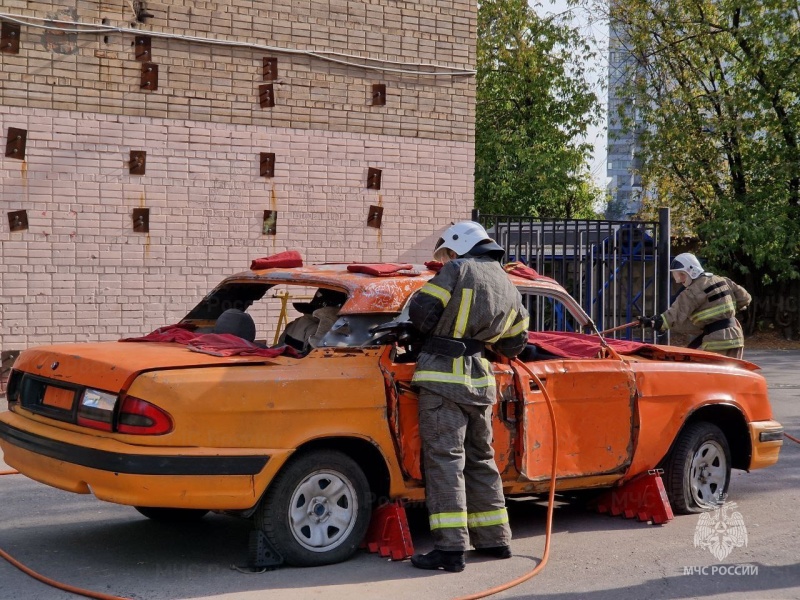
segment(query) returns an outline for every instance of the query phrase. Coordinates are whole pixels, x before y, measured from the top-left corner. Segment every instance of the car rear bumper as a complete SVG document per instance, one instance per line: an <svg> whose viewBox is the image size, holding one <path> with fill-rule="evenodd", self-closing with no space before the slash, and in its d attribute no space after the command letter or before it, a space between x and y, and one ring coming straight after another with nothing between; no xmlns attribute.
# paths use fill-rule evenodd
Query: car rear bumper
<svg viewBox="0 0 800 600"><path fill-rule="evenodd" d="M779 422L771 420L769 421L761 421L751 422L748 424L751 442L751 446L753 450L749 468L751 470L763 468L774 464L778 461L780 449L783 443L783 436L784 428Z"/></svg>
<svg viewBox="0 0 800 600"><path fill-rule="evenodd" d="M268 482L290 453L286 451L250 451L246 454L240 449L138 447L116 441L59 429L42 424L18 419L11 413L4 413L0 419L0 442L6 463L28 477L54 487L77 493L91 493L100 499L125 505L236 510L248 509L255 505Z"/></svg>

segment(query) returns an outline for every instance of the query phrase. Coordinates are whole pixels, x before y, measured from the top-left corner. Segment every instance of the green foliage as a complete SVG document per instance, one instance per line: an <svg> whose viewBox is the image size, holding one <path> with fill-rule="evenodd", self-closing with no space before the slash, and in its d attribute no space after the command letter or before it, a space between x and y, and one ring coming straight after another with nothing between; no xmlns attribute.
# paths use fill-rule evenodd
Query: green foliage
<svg viewBox="0 0 800 600"><path fill-rule="evenodd" d="M587 143L577 141L598 118L599 106L596 96L587 82L583 65L593 54L575 30L551 20L539 18L524 0L480 0L478 9L475 207L487 213L573 218L594 217L592 206L603 199L603 193L593 183L586 164L592 147Z"/></svg>
<svg viewBox="0 0 800 600"><path fill-rule="evenodd" d="M797 278L800 273L800 43L800 8L796 0L618 0L611 16L633 58L623 117L633 126L631 107L635 107L641 130L643 188L651 194L645 201L651 210L667 204L673 208L673 224L699 238L703 258L719 269L756 276L761 284Z"/></svg>

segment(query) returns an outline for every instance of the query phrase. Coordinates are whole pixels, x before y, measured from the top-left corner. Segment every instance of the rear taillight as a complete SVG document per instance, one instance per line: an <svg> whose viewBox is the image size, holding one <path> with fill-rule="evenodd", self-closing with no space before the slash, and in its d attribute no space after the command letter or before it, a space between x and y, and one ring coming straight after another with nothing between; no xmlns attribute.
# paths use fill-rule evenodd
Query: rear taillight
<svg viewBox="0 0 800 600"><path fill-rule="evenodd" d="M113 417L114 408L118 397L114 394L93 389L86 389L82 395L80 401L77 414L77 424L83 426L106 431L112 431Z"/></svg>
<svg viewBox="0 0 800 600"><path fill-rule="evenodd" d="M141 399L131 396L124 396L119 413L116 430L120 433L140 435L158 435L169 433L173 428L173 423L169 414L152 404Z"/></svg>

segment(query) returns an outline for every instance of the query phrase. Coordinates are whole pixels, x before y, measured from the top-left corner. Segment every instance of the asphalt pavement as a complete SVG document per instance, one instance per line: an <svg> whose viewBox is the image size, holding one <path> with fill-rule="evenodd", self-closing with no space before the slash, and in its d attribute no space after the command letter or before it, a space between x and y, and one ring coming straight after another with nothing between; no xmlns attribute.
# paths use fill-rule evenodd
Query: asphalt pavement
<svg viewBox="0 0 800 600"><path fill-rule="evenodd" d="M538 565L544 546L545 503L535 499L509 500L514 558L500 561L468 555L467 569L458 575L415 570L408 561L394 562L361 551L350 561L333 566L307 569L288 568L248 575L230 567L247 563L248 521L212 514L194 525L170 526L150 521L132 509L53 489L19 475L0 476L0 548L40 573L66 583L104 593L142 600L213 599L235 600L324 598L330 600L373 599L447 599L477 592L518 577ZM717 599L800 599L800 446L786 439L778 465L760 471L733 473L729 497L747 530L747 544L733 549L722 561L694 542L700 519L698 515L680 516L661 526L593 513L576 504L560 504L556 507L550 561L540 575L494 598L587 599L591 600L712 598ZM748 351L746 358L760 365L769 385L775 418L794 436L800 438L800 351ZM0 599L66 600L77 596L48 587L0 560ZM415 510L408 514L417 551L431 548L424 511ZM0 456L0 471L7 469Z"/></svg>

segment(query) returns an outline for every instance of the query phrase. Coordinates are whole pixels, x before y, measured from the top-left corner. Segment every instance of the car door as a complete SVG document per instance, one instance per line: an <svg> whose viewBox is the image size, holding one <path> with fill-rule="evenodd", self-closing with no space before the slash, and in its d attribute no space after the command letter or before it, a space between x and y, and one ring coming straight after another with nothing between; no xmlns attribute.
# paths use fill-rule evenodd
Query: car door
<svg viewBox="0 0 800 600"><path fill-rule="evenodd" d="M571 328L570 321L561 319L559 333L529 333L529 340L534 342L520 358L535 377L519 366L513 364L518 382L518 394L522 399L517 467L525 480L547 479L551 474L553 443L550 413L545 398L546 393L553 404L557 427L558 445L557 477L567 478L623 473L631 462L634 444L636 392L635 377L627 362L620 359L618 355L603 348L599 337L580 333L580 324ZM560 314L567 314L576 308L556 302ZM537 306L530 303L532 324L537 322ZM536 346L537 334L542 343Z"/></svg>
<svg viewBox="0 0 800 600"><path fill-rule="evenodd" d="M614 359L554 359L526 364L537 377L537 381L519 367L515 367L524 395L520 435L521 445L517 467L524 478L531 480L546 479L551 471L553 442L550 415L545 398L546 391L552 401L557 425L558 445L557 477L574 477L605 474L624 471L631 461L633 447L635 391L631 384L631 374L624 362Z"/></svg>

